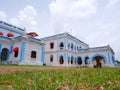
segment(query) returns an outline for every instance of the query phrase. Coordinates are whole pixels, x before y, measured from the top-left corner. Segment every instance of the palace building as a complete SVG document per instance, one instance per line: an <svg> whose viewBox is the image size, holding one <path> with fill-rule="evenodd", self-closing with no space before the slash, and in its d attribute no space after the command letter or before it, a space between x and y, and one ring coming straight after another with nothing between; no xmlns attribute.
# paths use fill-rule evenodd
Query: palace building
<svg viewBox="0 0 120 90"><path fill-rule="evenodd" d="M7 63L14 64L31 65L43 65L44 59L44 48L45 44L39 39L37 39L34 37L38 35L37 34L33 32L29 33L26 33L25 30L15 26L2 21L0 21L0 63Z"/></svg>
<svg viewBox="0 0 120 90"><path fill-rule="evenodd" d="M10 63L10 64L29 65L39 65L56 66L75 67L85 66L92 67L114 67L115 61L114 52L110 46L109 45L105 46L99 47L90 48L89 45L80 40L66 32L64 33L54 35L38 39L34 37L38 35L34 32L32 32L26 33L25 29L22 29L13 25L7 23L2 21L0 21L0 63L6 63L4 64Z"/></svg>

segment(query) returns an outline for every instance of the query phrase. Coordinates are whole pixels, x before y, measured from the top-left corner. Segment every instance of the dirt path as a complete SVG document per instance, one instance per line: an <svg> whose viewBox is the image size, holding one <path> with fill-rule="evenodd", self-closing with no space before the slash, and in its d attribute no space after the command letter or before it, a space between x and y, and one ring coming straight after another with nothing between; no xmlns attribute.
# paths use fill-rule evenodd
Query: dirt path
<svg viewBox="0 0 120 90"><path fill-rule="evenodd" d="M43 67L37 66L39 67L26 66L21 67L23 66L0 66L0 74L10 73L18 71L27 71L40 70L62 70L66 68L64 67Z"/></svg>

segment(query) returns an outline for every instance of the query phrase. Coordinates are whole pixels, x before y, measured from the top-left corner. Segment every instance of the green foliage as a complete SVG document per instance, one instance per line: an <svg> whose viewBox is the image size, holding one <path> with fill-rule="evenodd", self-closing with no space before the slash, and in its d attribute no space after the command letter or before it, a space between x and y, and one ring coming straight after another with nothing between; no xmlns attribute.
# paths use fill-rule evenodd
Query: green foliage
<svg viewBox="0 0 120 90"><path fill-rule="evenodd" d="M0 74L0 90L54 90L61 86L65 87L70 90L82 90L80 89L87 90L85 89L93 90L91 89L98 90L104 90L102 89L109 90L120 90L120 68L96 68L98 69L90 68L69 68L59 69L59 68L54 70L54 69L49 70L48 71L49 67L40 67L42 68L46 68L45 70L41 70L27 71L15 72L7 74ZM40 68L39 66L38 68ZM53 66L52 68L54 68Z"/></svg>

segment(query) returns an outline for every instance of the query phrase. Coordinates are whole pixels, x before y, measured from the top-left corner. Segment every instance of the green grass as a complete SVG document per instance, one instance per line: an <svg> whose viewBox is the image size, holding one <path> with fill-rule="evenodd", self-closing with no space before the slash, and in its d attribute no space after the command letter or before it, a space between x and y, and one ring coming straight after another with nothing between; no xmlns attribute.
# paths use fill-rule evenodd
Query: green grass
<svg viewBox="0 0 120 90"><path fill-rule="evenodd" d="M96 68L98 69L90 68L66 68L62 70L46 70L50 67L43 67L46 68L45 70L35 71L27 71L15 72L7 74L0 74L0 90L54 90L59 87L62 86L66 87L71 90L80 90L80 88L83 88L83 90L89 89L90 90L95 89L93 90L98 90L98 88L102 88L100 90L104 89L105 90L120 90L120 68Z"/></svg>
<svg viewBox="0 0 120 90"><path fill-rule="evenodd" d="M0 66L18 66L18 64L0 64Z"/></svg>

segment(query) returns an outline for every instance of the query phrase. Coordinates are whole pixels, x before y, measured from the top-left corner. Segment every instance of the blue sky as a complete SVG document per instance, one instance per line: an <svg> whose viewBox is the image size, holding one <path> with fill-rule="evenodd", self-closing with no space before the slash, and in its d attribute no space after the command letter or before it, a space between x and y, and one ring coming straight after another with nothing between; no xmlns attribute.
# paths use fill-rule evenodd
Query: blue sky
<svg viewBox="0 0 120 90"><path fill-rule="evenodd" d="M39 34L38 38L56 34L65 32L69 32L69 33L90 45L90 47L105 46L109 44L112 47L116 54L116 59L120 60L120 11L120 0L1 0L0 5L0 19L2 20L10 23L23 28L25 27L27 32L34 31Z"/></svg>

